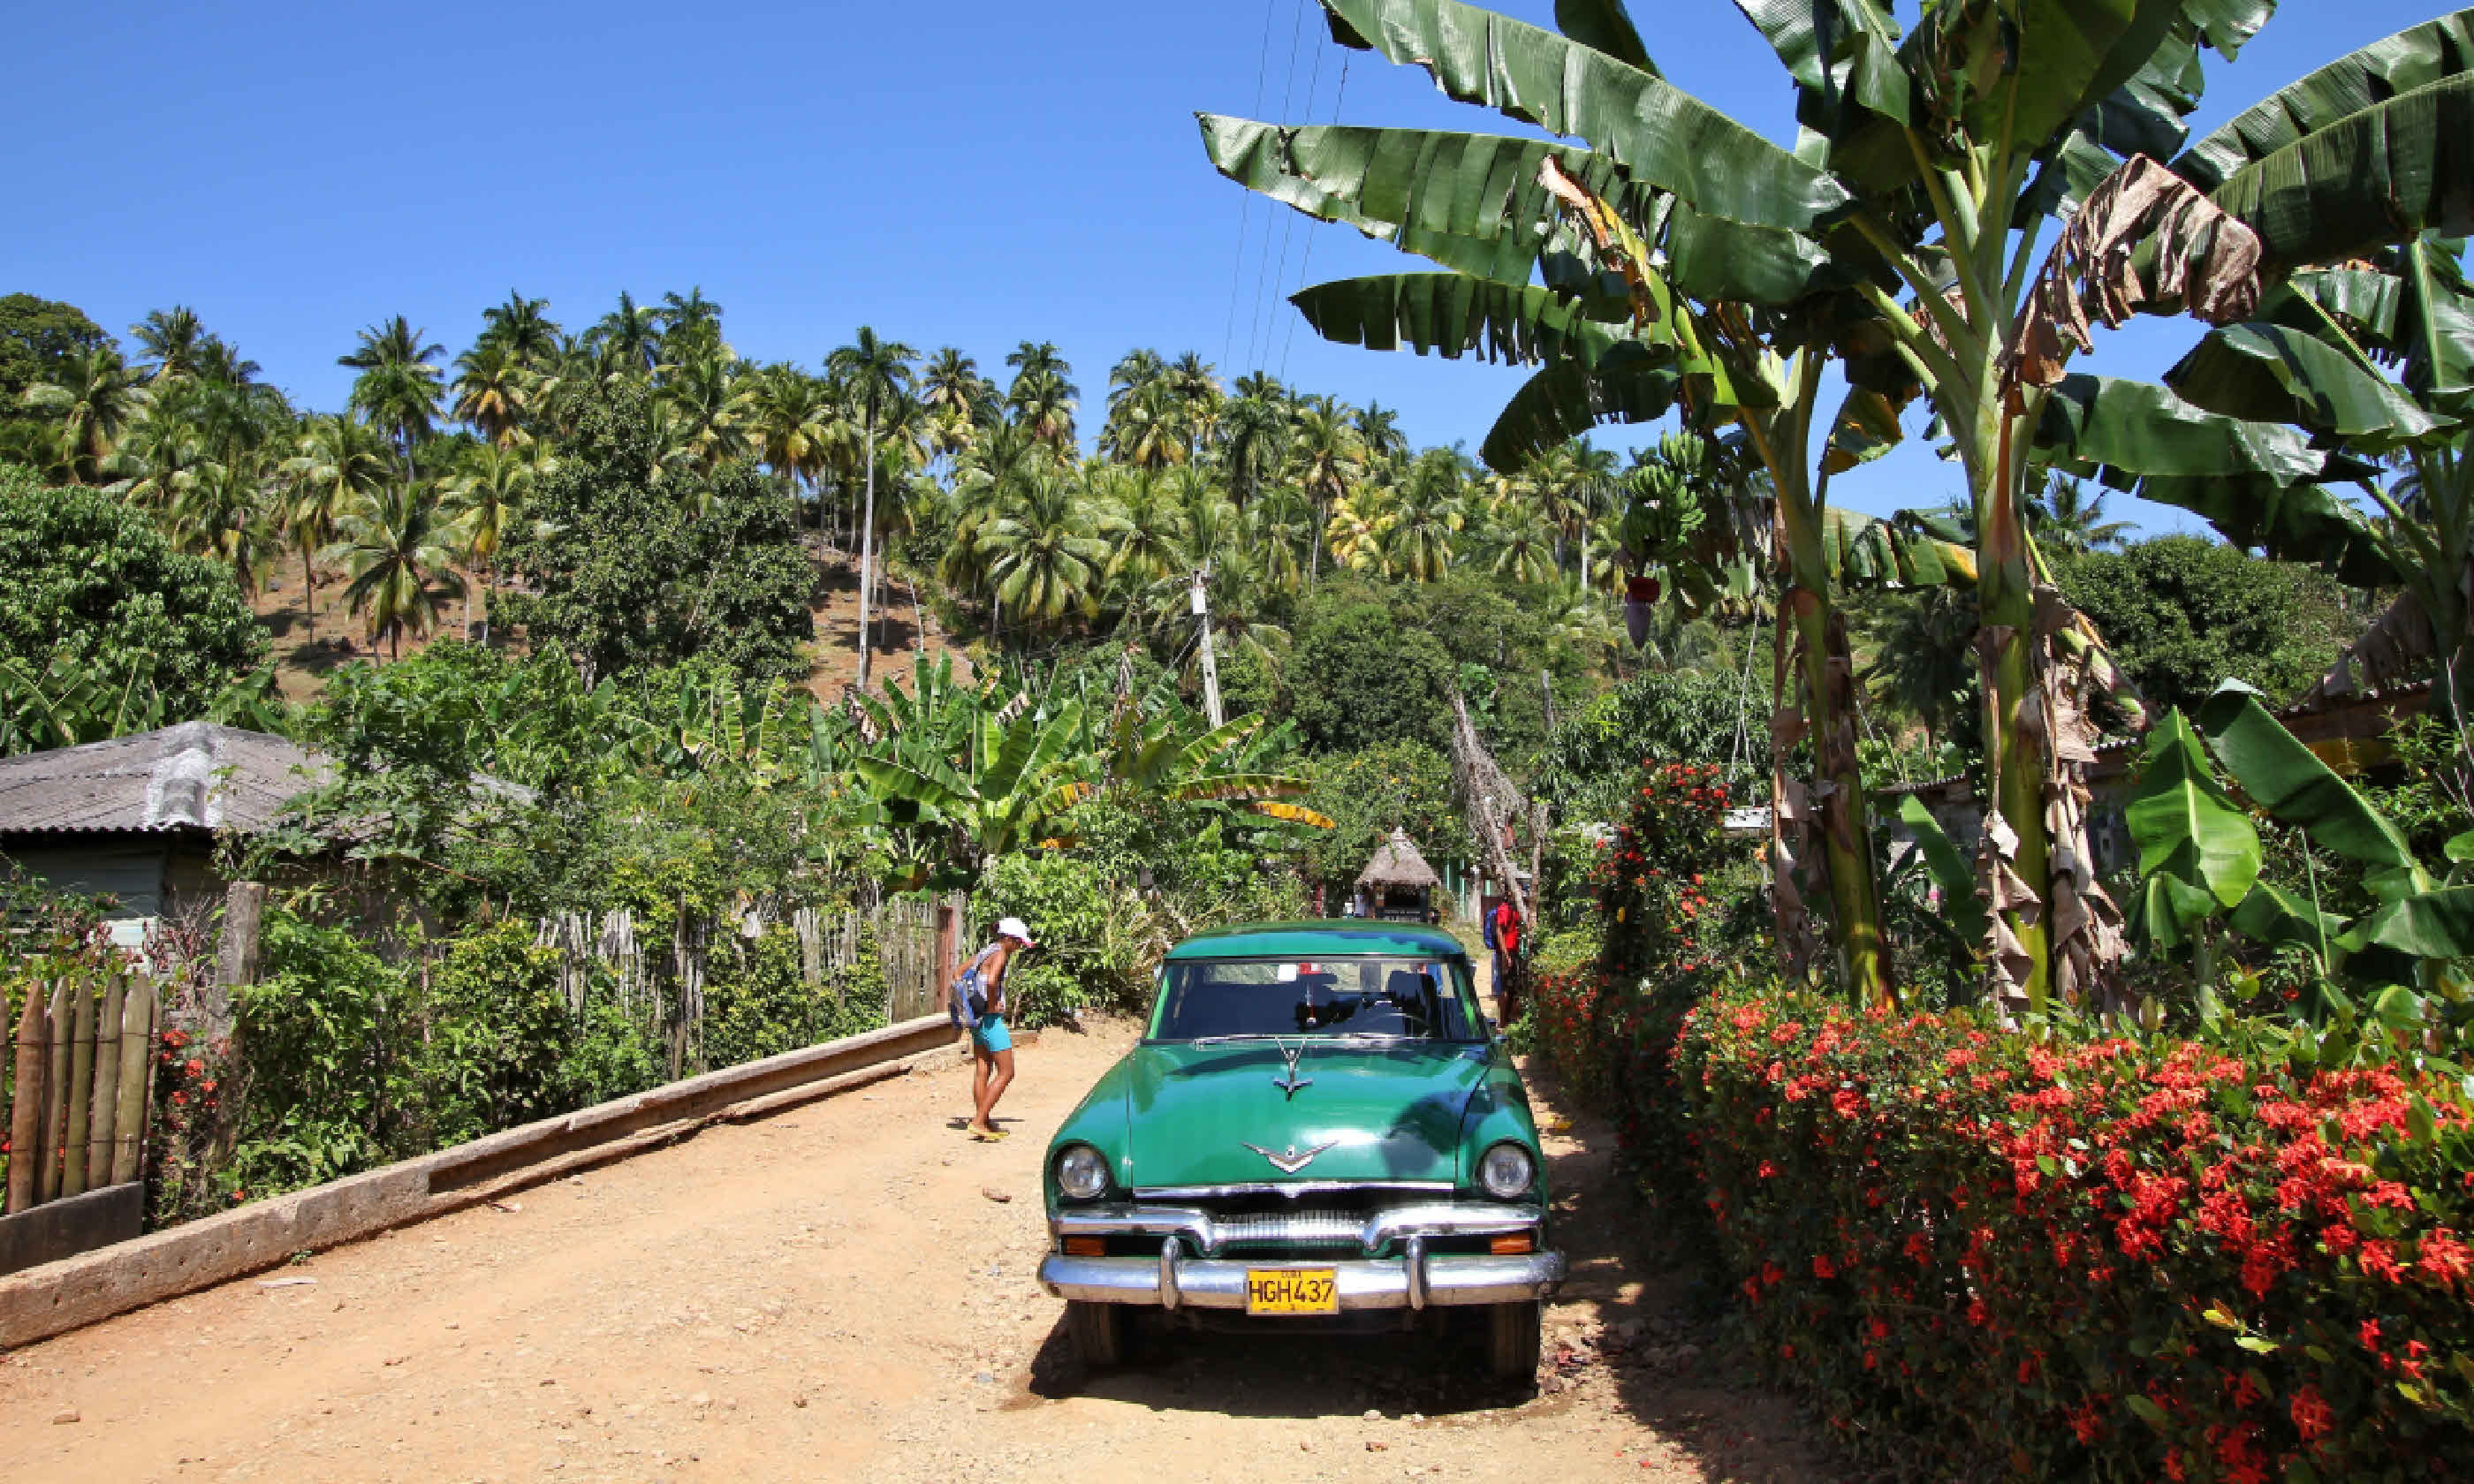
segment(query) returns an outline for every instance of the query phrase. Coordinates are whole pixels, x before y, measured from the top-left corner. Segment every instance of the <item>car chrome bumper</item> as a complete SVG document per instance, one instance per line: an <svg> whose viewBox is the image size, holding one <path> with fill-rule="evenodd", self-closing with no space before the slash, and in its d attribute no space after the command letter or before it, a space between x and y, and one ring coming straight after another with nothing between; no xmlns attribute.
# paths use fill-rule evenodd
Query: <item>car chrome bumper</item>
<svg viewBox="0 0 2474 1484"><path fill-rule="evenodd" d="M1512 1256L1425 1255L1421 1242L1412 1242L1413 1252L1400 1258L1341 1260L1328 1263L1269 1258L1259 1266L1331 1268L1335 1274L1338 1309L1347 1311L1510 1304L1550 1298L1567 1273L1566 1257L1557 1251ZM1249 1263L1241 1260L1185 1259L1171 1240L1157 1259L1131 1257L1085 1257L1051 1253L1038 1267L1039 1281L1051 1296L1071 1301L1211 1309L1247 1309Z"/></svg>
<svg viewBox="0 0 2474 1484"><path fill-rule="evenodd" d="M1286 1260L1298 1260L1298 1248L1356 1248L1358 1257L1370 1258L1416 1238L1526 1236L1541 1247L1545 1215L1540 1206L1465 1201L1437 1201L1388 1207L1362 1215L1315 1209L1217 1216L1198 1207L1111 1203L1064 1208L1050 1216L1052 1236L1143 1237L1177 1240L1206 1259L1249 1249L1279 1251Z"/></svg>

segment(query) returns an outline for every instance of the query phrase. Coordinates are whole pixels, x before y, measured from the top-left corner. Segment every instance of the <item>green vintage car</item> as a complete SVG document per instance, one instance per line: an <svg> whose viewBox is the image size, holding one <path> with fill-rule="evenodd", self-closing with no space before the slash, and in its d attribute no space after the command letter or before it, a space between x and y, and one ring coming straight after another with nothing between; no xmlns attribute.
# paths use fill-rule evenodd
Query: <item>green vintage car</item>
<svg viewBox="0 0 2474 1484"><path fill-rule="evenodd" d="M1424 927L1384 922L1322 922L1255 925L1200 934L1167 955L1144 1041L1101 1078L1053 1138L1043 1169L1052 1248L1038 1271L1044 1288L1067 1302L1069 1333L1081 1358L1098 1366L1121 1361L1133 1306L1154 1307L1177 1323L1285 1323L1306 1328L1439 1328L1455 1314L1484 1318L1493 1371L1509 1378L1534 1377L1540 1349L1540 1304L1566 1274L1566 1259L1549 1245L1549 1204L1535 1121L1507 1049L1481 1012L1467 953L1452 936Z"/></svg>

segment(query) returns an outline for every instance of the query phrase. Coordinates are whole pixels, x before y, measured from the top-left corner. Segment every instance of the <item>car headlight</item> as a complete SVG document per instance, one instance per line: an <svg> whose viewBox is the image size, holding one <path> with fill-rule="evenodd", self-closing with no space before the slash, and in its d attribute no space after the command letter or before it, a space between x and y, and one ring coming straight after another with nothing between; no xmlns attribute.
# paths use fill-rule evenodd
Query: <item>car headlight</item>
<svg viewBox="0 0 2474 1484"><path fill-rule="evenodd" d="M1086 1144L1068 1144L1058 1155L1055 1163L1055 1176L1060 1192L1070 1200L1092 1200L1107 1191L1109 1182L1107 1161L1096 1149Z"/></svg>
<svg viewBox="0 0 2474 1484"><path fill-rule="evenodd" d="M1511 1200L1526 1193L1533 1187L1537 1172L1535 1161L1526 1149L1516 1143L1504 1142L1490 1147L1479 1161L1476 1173L1479 1185L1487 1193L1498 1199Z"/></svg>

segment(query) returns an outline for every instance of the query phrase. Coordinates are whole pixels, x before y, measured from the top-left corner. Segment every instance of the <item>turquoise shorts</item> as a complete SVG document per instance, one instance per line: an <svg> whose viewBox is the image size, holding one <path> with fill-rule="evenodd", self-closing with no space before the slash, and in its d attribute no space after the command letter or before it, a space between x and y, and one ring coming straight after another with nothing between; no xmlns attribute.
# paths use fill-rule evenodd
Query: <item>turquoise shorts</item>
<svg viewBox="0 0 2474 1484"><path fill-rule="evenodd" d="M980 1050L991 1055L1011 1050L1012 1044L1007 1027L1002 1016L992 1013L980 1017L971 1033L974 1045Z"/></svg>

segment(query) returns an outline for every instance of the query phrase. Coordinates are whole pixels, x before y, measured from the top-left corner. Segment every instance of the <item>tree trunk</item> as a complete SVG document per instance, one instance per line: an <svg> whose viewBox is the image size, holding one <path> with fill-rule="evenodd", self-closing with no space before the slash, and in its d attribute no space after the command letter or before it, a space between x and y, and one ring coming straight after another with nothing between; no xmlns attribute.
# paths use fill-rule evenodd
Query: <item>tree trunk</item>
<svg viewBox="0 0 2474 1484"><path fill-rule="evenodd" d="M867 688L870 677L869 607L871 575L875 449L874 444L874 403L871 397L865 423L865 502L860 547L860 592L858 685L862 692Z"/></svg>
<svg viewBox="0 0 2474 1484"><path fill-rule="evenodd" d="M2050 936L2045 905L2050 898L2050 843L2046 817L2047 738L2042 706L2027 706L2038 685L2033 577L2009 423L1995 396L1979 421L1976 515L1978 534L1978 652L1984 700L1982 724L1993 800L1979 863L1998 920L1993 973L2004 1015L2041 1012L2051 981Z"/></svg>
<svg viewBox="0 0 2474 1484"><path fill-rule="evenodd" d="M1817 868L1831 897L1834 934L1849 993L1861 1005L1895 1003L1896 992L1881 931L1881 911L1854 722L1854 665L1844 616L1835 607L1821 529L1822 498L1814 498L1807 477L1809 421L1819 388L1819 363L1808 351L1798 357L1794 401L1758 420L1743 419L1776 488L1776 539L1786 585L1780 601L1780 651L1774 685L1781 708L1773 724L1773 865L1783 950L1790 952L1804 930L1794 875L1800 868ZM1811 784L1801 788L1785 778L1784 753L1799 736L1810 738ZM1796 850L1807 833L1807 821L1818 832L1819 858ZM1790 686L1802 692L1803 709L1795 713ZM1795 635L1790 658L1784 634L1791 625Z"/></svg>

